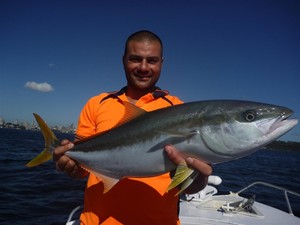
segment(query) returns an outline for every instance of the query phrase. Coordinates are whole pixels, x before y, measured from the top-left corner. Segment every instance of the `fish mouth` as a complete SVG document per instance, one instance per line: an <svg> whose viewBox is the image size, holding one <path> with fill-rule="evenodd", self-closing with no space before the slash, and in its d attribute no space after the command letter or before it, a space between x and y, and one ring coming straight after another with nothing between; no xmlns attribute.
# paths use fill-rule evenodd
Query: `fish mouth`
<svg viewBox="0 0 300 225"><path fill-rule="evenodd" d="M275 121L271 126L269 130L269 133L275 132L277 129L278 133L281 133L281 135L285 133L291 129L298 124L298 119L293 118L289 118L293 115L294 112L292 110L288 109L284 111L281 114Z"/></svg>

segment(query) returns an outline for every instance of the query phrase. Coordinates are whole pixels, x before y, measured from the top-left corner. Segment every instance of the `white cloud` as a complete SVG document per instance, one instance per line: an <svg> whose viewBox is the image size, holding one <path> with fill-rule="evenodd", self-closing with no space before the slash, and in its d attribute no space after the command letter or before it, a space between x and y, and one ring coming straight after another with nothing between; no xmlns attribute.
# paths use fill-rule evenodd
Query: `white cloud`
<svg viewBox="0 0 300 225"><path fill-rule="evenodd" d="M49 63L48 66L50 68L56 68L56 65L53 63Z"/></svg>
<svg viewBox="0 0 300 225"><path fill-rule="evenodd" d="M28 82L30 81L26 82L25 87L33 90L44 92L50 92L54 90L52 86L49 84L45 82L44 83Z"/></svg>

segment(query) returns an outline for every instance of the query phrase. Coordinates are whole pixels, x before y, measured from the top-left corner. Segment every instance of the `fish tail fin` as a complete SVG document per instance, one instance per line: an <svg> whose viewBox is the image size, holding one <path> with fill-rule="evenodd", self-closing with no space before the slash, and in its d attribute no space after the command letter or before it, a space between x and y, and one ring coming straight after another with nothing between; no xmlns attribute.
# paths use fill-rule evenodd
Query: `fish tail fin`
<svg viewBox="0 0 300 225"><path fill-rule="evenodd" d="M184 163L177 166L175 174L172 179L172 181L168 187L167 190L167 192L174 188L179 186L180 185L179 191L176 194L176 196L182 193L185 189L189 187L190 185L195 179L198 175L199 173L193 169L190 168L185 164Z"/></svg>
<svg viewBox="0 0 300 225"><path fill-rule="evenodd" d="M52 159L53 150L57 145L58 147L59 142L56 136L55 135L47 125L45 122L38 114L34 113L33 114L41 130L44 137L45 143L45 147L43 151L38 155L31 160L31 161L26 164L27 167L32 167L37 166L47 161Z"/></svg>

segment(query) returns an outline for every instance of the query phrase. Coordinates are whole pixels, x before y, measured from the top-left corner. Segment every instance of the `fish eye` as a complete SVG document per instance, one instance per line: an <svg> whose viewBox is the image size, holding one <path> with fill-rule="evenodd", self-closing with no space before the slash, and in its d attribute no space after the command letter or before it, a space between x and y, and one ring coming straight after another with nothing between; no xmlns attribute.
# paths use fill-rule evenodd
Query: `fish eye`
<svg viewBox="0 0 300 225"><path fill-rule="evenodd" d="M246 111L244 114L244 117L247 122L251 122L255 120L256 119L256 115L255 111L251 110L248 110L250 111Z"/></svg>

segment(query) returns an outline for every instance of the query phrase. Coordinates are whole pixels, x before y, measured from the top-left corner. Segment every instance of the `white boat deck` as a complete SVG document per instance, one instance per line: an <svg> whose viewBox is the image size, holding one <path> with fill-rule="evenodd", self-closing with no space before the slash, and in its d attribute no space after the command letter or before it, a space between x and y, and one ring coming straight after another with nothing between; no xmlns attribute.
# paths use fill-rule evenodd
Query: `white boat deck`
<svg viewBox="0 0 300 225"><path fill-rule="evenodd" d="M231 193L227 195L217 195L217 189L212 186L208 186L202 191L196 194L183 196L180 202L180 214L179 214L181 225L227 225L225 224L235 225L300 225L300 218L292 215L292 211L287 194L288 193L300 197L300 194L274 185L262 182L255 182L236 193ZM238 194L255 185L262 185L281 190L284 192L286 198L287 206L290 212L290 214L270 206L258 202L253 199L246 199ZM78 207L70 214L67 224L65 225L79 225L79 221L72 219L74 213L82 208ZM221 183L221 178L217 179L217 183Z"/></svg>
<svg viewBox="0 0 300 225"><path fill-rule="evenodd" d="M292 225L300 225L300 218L294 216L282 211L277 209L258 202L254 202L253 206L252 206L254 213L241 212L227 213L221 211L220 209L222 205L231 202L238 202L244 199L240 196L222 195L218 195L216 196L212 196L202 201L193 200L188 202L183 200L180 204L180 219L182 225L214 225L229 224L240 225L244 224L249 225L268 224L277 225L283 225L287 224Z"/></svg>

